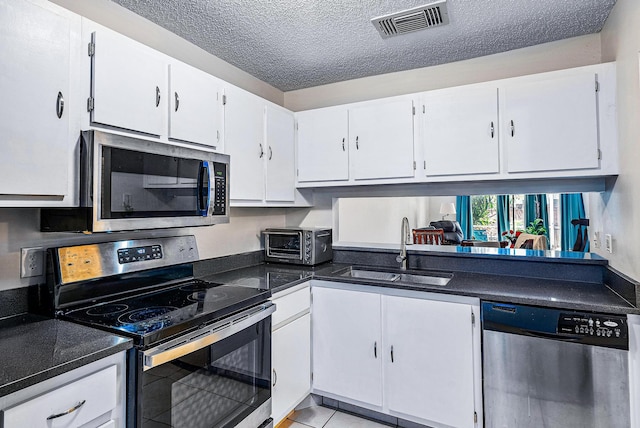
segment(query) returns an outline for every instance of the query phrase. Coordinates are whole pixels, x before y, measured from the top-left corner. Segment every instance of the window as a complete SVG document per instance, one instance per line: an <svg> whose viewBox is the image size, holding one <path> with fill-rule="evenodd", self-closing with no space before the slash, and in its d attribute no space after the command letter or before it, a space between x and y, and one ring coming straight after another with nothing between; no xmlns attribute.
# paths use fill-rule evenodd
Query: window
<svg viewBox="0 0 640 428"><path fill-rule="evenodd" d="M471 197L473 225L473 238L478 240L497 241L504 240L499 231L498 195L477 195ZM548 234L551 250L560 250L560 194L545 194L546 199L547 217L545 226ZM506 213L508 229L516 231L524 231L528 225L526 220L527 214L527 199L532 200L523 194L508 195L508 209ZM540 207L536 206L532 211L538 213L536 216L540 216Z"/></svg>

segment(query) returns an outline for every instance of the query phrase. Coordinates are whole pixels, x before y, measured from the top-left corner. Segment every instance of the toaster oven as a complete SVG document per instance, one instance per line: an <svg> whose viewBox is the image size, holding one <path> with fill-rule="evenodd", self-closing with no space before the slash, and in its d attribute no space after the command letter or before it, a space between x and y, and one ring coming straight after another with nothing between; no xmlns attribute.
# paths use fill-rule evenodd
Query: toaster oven
<svg viewBox="0 0 640 428"><path fill-rule="evenodd" d="M265 261L270 262L276 262L305 265L315 265L332 260L333 255L332 248L332 229L322 228L297 228L271 228L263 231L265 251Z"/></svg>

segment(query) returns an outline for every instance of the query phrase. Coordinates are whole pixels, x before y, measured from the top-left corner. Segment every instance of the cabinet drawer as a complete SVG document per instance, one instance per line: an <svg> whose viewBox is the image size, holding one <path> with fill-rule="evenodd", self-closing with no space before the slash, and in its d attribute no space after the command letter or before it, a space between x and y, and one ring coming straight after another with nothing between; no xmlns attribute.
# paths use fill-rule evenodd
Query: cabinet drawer
<svg viewBox="0 0 640 428"><path fill-rule="evenodd" d="M299 313L306 311L310 308L310 288L308 285L303 288L292 293L279 297L276 295L273 301L276 305L277 310L272 316L272 325L274 329L279 327L282 322L294 316Z"/></svg>
<svg viewBox="0 0 640 428"><path fill-rule="evenodd" d="M116 397L117 371L114 365L32 399L5 410L2 412L3 428L22 428L26 427L35 428L67 428L80 426L108 412L116 407ZM77 410L56 418L46 419L68 411L77 406Z"/></svg>

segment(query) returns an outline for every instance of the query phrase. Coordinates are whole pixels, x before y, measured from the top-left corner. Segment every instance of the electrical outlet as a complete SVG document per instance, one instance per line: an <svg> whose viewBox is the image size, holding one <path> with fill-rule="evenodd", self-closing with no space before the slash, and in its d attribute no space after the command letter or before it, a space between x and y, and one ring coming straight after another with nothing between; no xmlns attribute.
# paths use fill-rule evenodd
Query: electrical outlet
<svg viewBox="0 0 640 428"><path fill-rule="evenodd" d="M605 234L605 248L607 252L611 253L613 252L612 245L612 238L611 234Z"/></svg>
<svg viewBox="0 0 640 428"><path fill-rule="evenodd" d="M597 231L594 233L593 242L593 247L597 249L600 248L601 244L600 235L601 235L599 231Z"/></svg>
<svg viewBox="0 0 640 428"><path fill-rule="evenodd" d="M44 248L21 248L21 278L35 277L44 275Z"/></svg>

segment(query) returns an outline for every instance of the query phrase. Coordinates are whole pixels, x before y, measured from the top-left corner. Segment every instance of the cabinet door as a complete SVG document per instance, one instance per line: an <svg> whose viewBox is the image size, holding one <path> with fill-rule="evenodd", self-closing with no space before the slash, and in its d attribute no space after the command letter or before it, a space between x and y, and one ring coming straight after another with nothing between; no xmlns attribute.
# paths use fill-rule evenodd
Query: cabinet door
<svg viewBox="0 0 640 428"><path fill-rule="evenodd" d="M474 392L473 347L471 307L463 304L389 296L383 296L383 308L385 351L385 387L386 401L391 412L418 418L422 420L459 428L474 428Z"/></svg>
<svg viewBox="0 0 640 428"><path fill-rule="evenodd" d="M69 428L81 426L116 408L117 404L118 373L115 364L97 372L4 410L2 414L3 428L52 428Z"/></svg>
<svg viewBox="0 0 640 428"><path fill-rule="evenodd" d="M378 102L368 105L349 109L349 133L353 157L353 178L357 180L373 179L405 178L414 176L414 161L413 104L411 100L400 100L396 101Z"/></svg>
<svg viewBox="0 0 640 428"><path fill-rule="evenodd" d="M59 15L44 6L39 6L26 1L0 0L0 85L2 96L0 104L0 150L0 194L11 195L65 195L67 191L68 160L71 146L76 142L77 135L70 136L68 105L70 94L69 74L72 24L68 18Z"/></svg>
<svg viewBox="0 0 640 428"><path fill-rule="evenodd" d="M594 168L599 167L598 152L598 126L596 80L594 73L559 77L538 82L516 83L501 88L500 96L504 99L503 134L506 147L507 172L549 171Z"/></svg>
<svg viewBox="0 0 640 428"><path fill-rule="evenodd" d="M311 385L310 377L311 373L310 363L311 359L310 326L310 315L307 314L273 332L272 337L272 354L273 376L272 401L272 415L275 424L282 420L290 411L308 395Z"/></svg>
<svg viewBox="0 0 640 428"><path fill-rule="evenodd" d="M169 65L170 86L169 95L170 114L169 119L169 138L179 140L207 145L213 147L218 151L222 151L220 144L221 100L219 80L201 71L181 63L176 62Z"/></svg>
<svg viewBox="0 0 640 428"><path fill-rule="evenodd" d="M301 112L296 114L298 126L298 182L332 181L349 180L349 174L348 113L346 107L339 106Z"/></svg>
<svg viewBox="0 0 640 428"><path fill-rule="evenodd" d="M259 97L235 87L229 86L226 90L225 121L225 151L230 157L230 199L237 200L244 200L263 201L265 188L264 163L264 158L266 154L263 138L264 113L265 107L264 103Z"/></svg>
<svg viewBox="0 0 640 428"><path fill-rule="evenodd" d="M426 176L434 176L493 173L499 173L498 116L498 95L496 87L469 88L465 87L449 90L434 91L425 94L424 131L423 145L426 163Z"/></svg>
<svg viewBox="0 0 640 428"><path fill-rule="evenodd" d="M267 105L266 110L266 178L266 201L295 201L295 145L294 113Z"/></svg>
<svg viewBox="0 0 640 428"><path fill-rule="evenodd" d="M92 39L95 46L95 52L92 58L92 94L94 106L91 112L91 123L107 125L158 136L163 133L163 114L166 110L167 86L167 66L158 53L147 47L123 36L106 30L92 33Z"/></svg>
<svg viewBox="0 0 640 428"><path fill-rule="evenodd" d="M313 389L322 392L326 392L373 405L382 406L382 376L380 302L380 295L353 291L314 287L312 292L313 296L312 326L313 354Z"/></svg>

